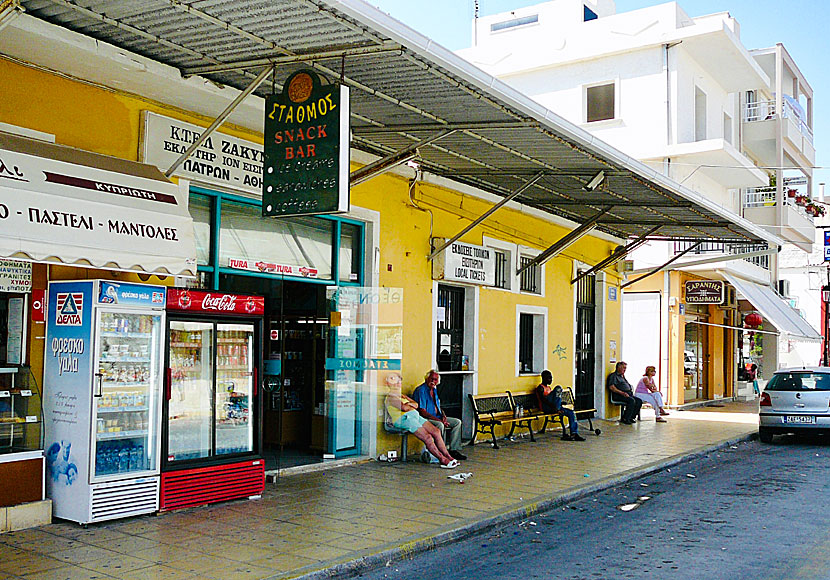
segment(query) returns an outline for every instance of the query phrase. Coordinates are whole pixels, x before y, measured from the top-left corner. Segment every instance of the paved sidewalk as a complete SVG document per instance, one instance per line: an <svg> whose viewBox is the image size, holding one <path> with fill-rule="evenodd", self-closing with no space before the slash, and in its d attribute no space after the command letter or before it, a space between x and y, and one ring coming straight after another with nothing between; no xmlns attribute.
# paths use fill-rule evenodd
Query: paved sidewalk
<svg viewBox="0 0 830 580"><path fill-rule="evenodd" d="M66 522L0 535L0 578L39 579L249 579L336 575L361 566L407 555L510 519L519 518L563 501L678 462L692 455L747 438L757 431L757 401L673 412L667 424L656 424L650 411L643 411L643 421L633 426L595 420L603 432L599 437L586 433L586 442L562 442L552 430L533 443L522 438L494 450L486 442L464 450L470 457L458 470L475 474L462 486L446 477L454 472L416 462L390 463L367 462L329 470L282 477L279 482L267 485L263 498L94 525L86 529Z"/></svg>

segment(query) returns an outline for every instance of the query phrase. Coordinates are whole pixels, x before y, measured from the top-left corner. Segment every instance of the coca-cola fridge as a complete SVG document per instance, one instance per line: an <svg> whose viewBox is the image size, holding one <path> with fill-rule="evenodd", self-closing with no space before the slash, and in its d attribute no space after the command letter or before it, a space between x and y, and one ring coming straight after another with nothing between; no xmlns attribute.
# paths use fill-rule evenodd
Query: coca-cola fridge
<svg viewBox="0 0 830 580"><path fill-rule="evenodd" d="M162 451L160 509L167 510L244 497L258 497L264 488L264 462L259 453L261 444L258 382L260 359L264 297L174 288L167 293L167 325L166 376L162 418Z"/></svg>

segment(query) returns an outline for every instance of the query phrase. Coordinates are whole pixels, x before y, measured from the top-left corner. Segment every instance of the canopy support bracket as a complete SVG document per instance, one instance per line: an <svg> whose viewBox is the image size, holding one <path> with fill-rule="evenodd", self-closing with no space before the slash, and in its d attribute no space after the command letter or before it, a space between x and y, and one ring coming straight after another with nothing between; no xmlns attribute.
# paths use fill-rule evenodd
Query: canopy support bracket
<svg viewBox="0 0 830 580"><path fill-rule="evenodd" d="M647 238L662 226L658 225L641 235L633 241L625 246L617 249L608 257L604 259L588 270L579 273L570 283L575 284L584 277L615 263L623 258L630 252L647 242Z"/></svg>
<svg viewBox="0 0 830 580"><path fill-rule="evenodd" d="M246 89L239 94L213 122L208 128L203 131L199 138L190 145L185 151L165 172L165 176L169 178L193 153L198 147L202 145L213 132L220 126L242 101L261 85L274 69L269 65L258 75Z"/></svg>
<svg viewBox="0 0 830 580"><path fill-rule="evenodd" d="M545 172L539 172L530 180L525 183L512 193L508 195L463 229L457 234L434 249L427 259L428 261L432 261L435 257L448 247L474 228L499 209L531 187L545 175Z"/></svg>

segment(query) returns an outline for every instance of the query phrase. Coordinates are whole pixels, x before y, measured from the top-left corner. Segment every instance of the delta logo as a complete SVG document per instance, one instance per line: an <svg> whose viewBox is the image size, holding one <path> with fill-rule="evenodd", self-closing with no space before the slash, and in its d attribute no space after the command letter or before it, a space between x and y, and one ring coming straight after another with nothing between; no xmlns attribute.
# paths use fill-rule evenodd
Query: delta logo
<svg viewBox="0 0 830 580"><path fill-rule="evenodd" d="M56 324L59 326L82 326L83 297L83 293L79 292L71 293L57 293L56 303L57 307L56 316Z"/></svg>

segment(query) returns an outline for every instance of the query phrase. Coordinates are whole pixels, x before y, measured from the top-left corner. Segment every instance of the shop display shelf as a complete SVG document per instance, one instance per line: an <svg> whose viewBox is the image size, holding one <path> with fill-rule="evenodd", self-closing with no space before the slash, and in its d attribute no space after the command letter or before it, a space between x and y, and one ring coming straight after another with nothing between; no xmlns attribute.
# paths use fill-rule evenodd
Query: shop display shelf
<svg viewBox="0 0 830 580"><path fill-rule="evenodd" d="M134 430L130 431L102 432L97 432L97 440L102 441L147 437L149 433L148 430Z"/></svg>

